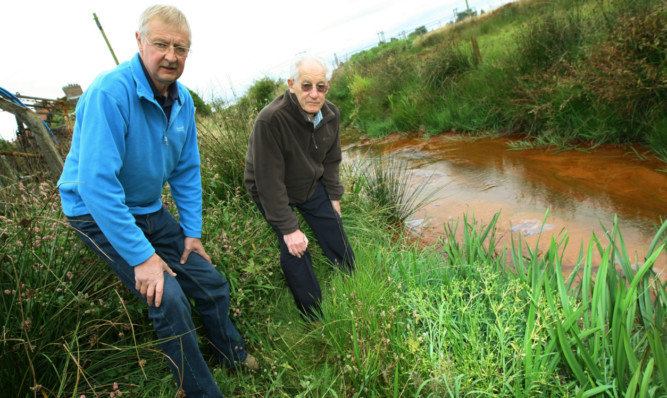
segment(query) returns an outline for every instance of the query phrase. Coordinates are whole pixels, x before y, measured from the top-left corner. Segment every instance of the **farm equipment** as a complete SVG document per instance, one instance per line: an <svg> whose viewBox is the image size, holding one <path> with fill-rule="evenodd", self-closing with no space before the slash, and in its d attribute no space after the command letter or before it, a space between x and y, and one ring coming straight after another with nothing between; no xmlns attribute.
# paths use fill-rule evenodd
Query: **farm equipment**
<svg viewBox="0 0 667 398"><path fill-rule="evenodd" d="M0 185L4 181L31 178L57 180L61 172L64 158L69 148L63 147L60 142L69 144L72 130L72 114L70 110L74 108L82 91L79 85L69 85L63 88L66 96L58 99L50 99L11 93L0 87L0 110L12 113L15 117L17 126L15 140L0 141Z"/></svg>

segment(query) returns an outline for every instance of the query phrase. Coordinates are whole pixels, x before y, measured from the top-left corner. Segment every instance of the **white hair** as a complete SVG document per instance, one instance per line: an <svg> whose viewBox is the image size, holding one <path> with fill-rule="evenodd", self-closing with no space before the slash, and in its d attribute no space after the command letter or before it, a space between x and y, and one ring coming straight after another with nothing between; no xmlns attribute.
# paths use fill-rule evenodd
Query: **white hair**
<svg viewBox="0 0 667 398"><path fill-rule="evenodd" d="M154 18L158 18L167 25L174 27L188 34L188 45L191 45L191 33L189 25L185 16L180 10L172 6L162 5L154 5L149 7L140 15L138 32L141 39L146 38L148 34L148 23Z"/></svg>
<svg viewBox="0 0 667 398"><path fill-rule="evenodd" d="M325 71L327 81L331 80L331 71L327 64L322 57L316 55L310 54L301 54L293 60L291 65L290 72L290 77L293 81L297 81L299 77L300 68L303 63L307 61L312 61L316 62L322 66Z"/></svg>

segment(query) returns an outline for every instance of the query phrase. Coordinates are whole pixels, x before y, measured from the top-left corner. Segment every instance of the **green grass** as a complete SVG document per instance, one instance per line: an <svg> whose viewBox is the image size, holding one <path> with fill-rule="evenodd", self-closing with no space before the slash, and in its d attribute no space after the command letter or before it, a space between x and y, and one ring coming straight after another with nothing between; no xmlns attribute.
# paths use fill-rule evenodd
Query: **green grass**
<svg viewBox="0 0 667 398"><path fill-rule="evenodd" d="M667 222L660 226L644 258L628 254L616 223L583 245L573 272L565 279L560 262L568 241L567 233L551 239L549 249L543 253L517 236L505 246L498 245L496 218L483 225L468 213L446 224L441 242L425 248L414 243L402 224L421 204L419 191L407 191L410 176L403 162L385 158L342 168L347 192L342 202L344 224L356 255L357 271L348 277L328 263L316 244L311 246L317 275L322 285L324 320L315 324L303 323L281 274L277 239L239 182L249 130L245 130L257 110L245 104L200 121L204 199L204 244L213 262L232 284L230 315L261 364L260 372L230 371L211 361L214 376L225 397L441 397L445 396L584 397L662 397L667 395L666 317L667 293L652 269L656 259L666 255ZM175 397L176 388L142 304L121 285L103 261L87 250L64 221L56 188L47 183L29 186L19 183L4 186L0 193L0 310L3 315L0 354L0 397L118 396ZM198 330L204 355L212 358L203 330ZM168 189L162 197L168 209L176 211Z"/></svg>
<svg viewBox="0 0 667 398"><path fill-rule="evenodd" d="M481 226L471 214L447 224L441 243L424 249L411 243L375 204L366 185L350 192L343 202L344 220L357 255L358 271L347 277L328 265L319 250L313 252L324 294L324 321L314 325L303 323L280 274L275 238L256 210L238 190L227 189L225 197L206 211L206 245L219 270L233 283L231 315L263 367L258 373L230 372L214 365L214 374L225 396L375 396L379 397L446 396L660 396L667 393L667 363L665 351L665 290L651 269L654 261L664 250L666 223L660 228L643 264L625 252L621 232L613 225L603 239L592 236L571 276L564 279L559 261L568 237L552 240L550 249L543 255L517 238L508 248L497 246L495 220ZM54 396L106 395L116 391L143 397L174 396L175 387L143 308L121 287L102 262L85 249L62 222L53 189L44 184L42 190L16 186L16 192L4 191L1 240L3 337L0 355L1 396ZM601 253L602 263L593 264L595 252ZM29 205L15 199L24 194Z"/></svg>

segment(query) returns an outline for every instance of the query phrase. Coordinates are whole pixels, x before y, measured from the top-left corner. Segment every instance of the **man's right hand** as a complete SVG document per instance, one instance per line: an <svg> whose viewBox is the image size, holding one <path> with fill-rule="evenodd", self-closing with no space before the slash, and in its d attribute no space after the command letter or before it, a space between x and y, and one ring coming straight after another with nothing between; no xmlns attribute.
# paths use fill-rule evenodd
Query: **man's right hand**
<svg viewBox="0 0 667 398"><path fill-rule="evenodd" d="M295 232L283 236L284 240L291 255L295 256L299 258L305 253L308 244L308 240L303 232L297 229Z"/></svg>
<svg viewBox="0 0 667 398"><path fill-rule="evenodd" d="M155 252L148 260L134 267L135 275L135 287L146 300L149 306L155 304L156 308L160 306L162 298L164 283L164 271L165 271L176 278L176 274Z"/></svg>

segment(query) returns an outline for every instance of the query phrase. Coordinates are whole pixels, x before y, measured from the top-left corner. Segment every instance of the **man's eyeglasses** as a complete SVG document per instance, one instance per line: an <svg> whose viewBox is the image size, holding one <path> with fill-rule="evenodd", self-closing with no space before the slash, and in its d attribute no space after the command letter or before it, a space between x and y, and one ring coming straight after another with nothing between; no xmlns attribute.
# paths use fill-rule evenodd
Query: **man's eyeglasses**
<svg viewBox="0 0 667 398"><path fill-rule="evenodd" d="M170 48L173 48L175 55L181 58L186 58L190 51L190 48L181 46L174 46L174 45L156 41L157 42L153 42L147 41L149 45L150 45L161 54L165 54L169 52Z"/></svg>
<svg viewBox="0 0 667 398"><path fill-rule="evenodd" d="M329 88L329 84L318 84L314 86L313 85L312 83L301 83L301 88L303 92L309 92L315 87L318 92L321 93L327 93Z"/></svg>

